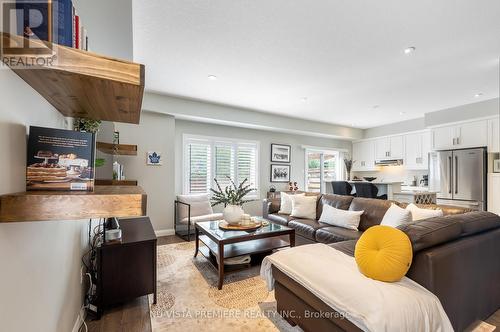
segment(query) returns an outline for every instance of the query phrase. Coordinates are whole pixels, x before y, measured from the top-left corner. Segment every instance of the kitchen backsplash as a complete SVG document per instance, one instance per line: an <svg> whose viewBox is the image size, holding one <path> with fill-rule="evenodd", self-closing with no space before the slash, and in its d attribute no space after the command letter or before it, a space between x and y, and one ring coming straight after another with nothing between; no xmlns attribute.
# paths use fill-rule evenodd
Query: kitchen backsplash
<svg viewBox="0 0 500 332"><path fill-rule="evenodd" d="M360 172L353 172L351 177L357 176L358 178L369 177L377 177L378 181L396 182L400 181L407 185L411 185L415 176L417 179L417 185L420 185L420 181L424 175L428 175L429 172L426 170L408 170L403 167L405 166L387 166L385 167L380 167L378 171Z"/></svg>

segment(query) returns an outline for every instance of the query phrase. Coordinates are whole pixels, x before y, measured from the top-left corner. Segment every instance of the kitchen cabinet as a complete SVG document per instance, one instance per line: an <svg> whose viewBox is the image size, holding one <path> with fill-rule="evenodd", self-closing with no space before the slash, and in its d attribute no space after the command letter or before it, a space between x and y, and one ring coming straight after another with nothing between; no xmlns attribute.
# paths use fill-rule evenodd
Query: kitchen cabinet
<svg viewBox="0 0 500 332"><path fill-rule="evenodd" d="M353 162L354 160L352 171L367 171L374 170L375 168L374 140L369 140L367 141L353 142Z"/></svg>
<svg viewBox="0 0 500 332"><path fill-rule="evenodd" d="M499 153L500 151L500 120L499 118L495 118L488 121L488 151L491 153Z"/></svg>
<svg viewBox="0 0 500 332"><path fill-rule="evenodd" d="M430 138L430 132L422 132L420 133L416 133L408 134L404 136L404 152L405 150L404 164L407 169L422 170L428 169L428 155L431 149Z"/></svg>
<svg viewBox="0 0 500 332"><path fill-rule="evenodd" d="M376 159L378 160L399 159L403 159L404 149L404 143L403 136L393 136L391 137L381 138L375 140L375 147Z"/></svg>
<svg viewBox="0 0 500 332"><path fill-rule="evenodd" d="M445 126L432 129L432 148L435 150L456 149L480 147L487 146L488 142L488 120L476 121L468 122L457 125Z"/></svg>

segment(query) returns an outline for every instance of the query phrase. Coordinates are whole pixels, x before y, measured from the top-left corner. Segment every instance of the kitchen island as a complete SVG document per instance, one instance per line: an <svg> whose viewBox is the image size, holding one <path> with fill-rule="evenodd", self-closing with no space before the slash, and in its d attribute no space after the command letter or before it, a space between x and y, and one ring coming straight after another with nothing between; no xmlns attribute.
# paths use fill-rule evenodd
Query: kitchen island
<svg viewBox="0 0 500 332"><path fill-rule="evenodd" d="M388 200L394 200L394 194L397 193L401 192L401 187L403 182L385 181L379 181L375 180L371 182L369 182L375 185L378 189L378 196L380 196L386 194L388 198ZM352 185L353 189L352 194L356 193L355 188L355 184L358 183L368 183L368 181L347 181Z"/></svg>

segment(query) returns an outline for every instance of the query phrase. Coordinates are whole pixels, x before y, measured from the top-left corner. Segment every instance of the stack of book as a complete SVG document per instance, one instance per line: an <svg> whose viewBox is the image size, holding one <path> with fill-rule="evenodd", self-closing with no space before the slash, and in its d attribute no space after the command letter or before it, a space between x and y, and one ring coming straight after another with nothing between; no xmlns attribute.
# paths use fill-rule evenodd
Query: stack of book
<svg viewBox="0 0 500 332"><path fill-rule="evenodd" d="M83 24L82 19L78 14L72 0L48 0L44 1L22 0L16 0L17 26L17 33L27 38L35 38L66 46L88 51L89 49L89 41L86 28ZM39 21L42 17L42 22Z"/></svg>

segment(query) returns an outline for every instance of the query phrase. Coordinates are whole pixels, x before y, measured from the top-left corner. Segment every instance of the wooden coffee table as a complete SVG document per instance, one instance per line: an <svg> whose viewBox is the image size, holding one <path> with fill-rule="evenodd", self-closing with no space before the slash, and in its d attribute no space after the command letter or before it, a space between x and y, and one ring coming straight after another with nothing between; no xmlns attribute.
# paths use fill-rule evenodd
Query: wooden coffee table
<svg viewBox="0 0 500 332"><path fill-rule="evenodd" d="M282 225L271 223L256 230L252 231L226 231L219 228L218 221L208 221L195 223L195 239L196 247L194 257L196 257L199 252L209 260L218 271L219 278L218 283L218 289L222 289L223 282L225 273L232 272L248 267L251 264L234 266L224 266L224 264L218 264L218 262L224 262L224 259L248 255L256 255L270 253L275 249L295 246L295 230ZM286 241L286 236L288 236L289 242ZM202 241L202 246L199 245Z"/></svg>

